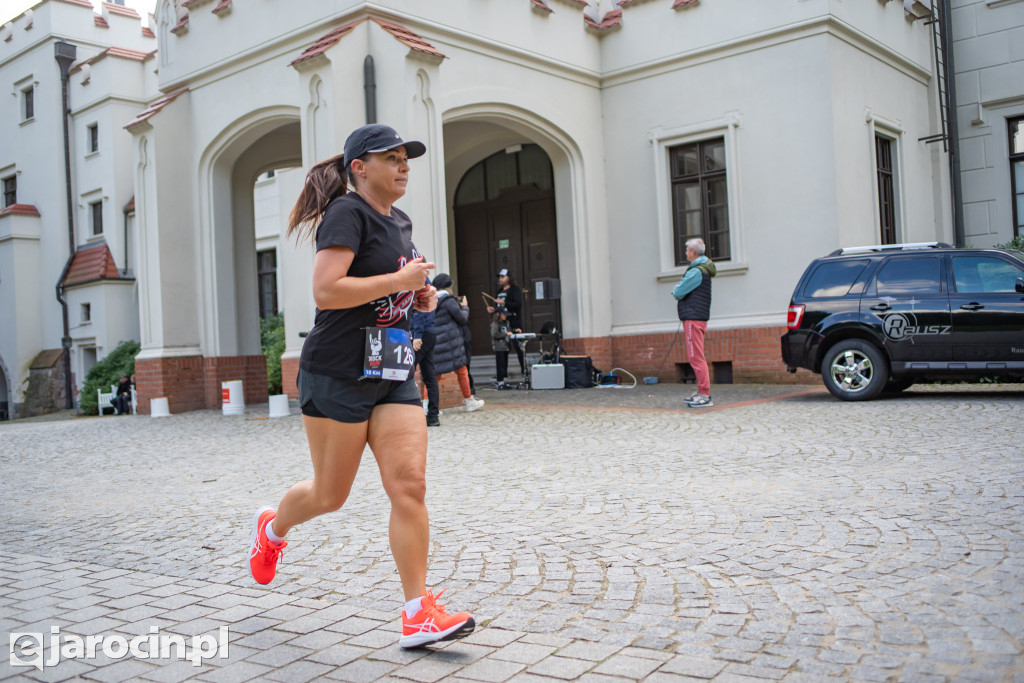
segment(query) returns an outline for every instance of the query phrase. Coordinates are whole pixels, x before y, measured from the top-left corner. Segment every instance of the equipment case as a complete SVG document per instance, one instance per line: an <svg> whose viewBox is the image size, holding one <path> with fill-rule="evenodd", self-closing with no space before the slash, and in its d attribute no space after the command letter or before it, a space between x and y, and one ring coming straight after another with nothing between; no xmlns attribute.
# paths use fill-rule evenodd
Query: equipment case
<svg viewBox="0 0 1024 683"><path fill-rule="evenodd" d="M530 389L565 389L565 370L563 364L540 364L531 366L531 376Z"/></svg>

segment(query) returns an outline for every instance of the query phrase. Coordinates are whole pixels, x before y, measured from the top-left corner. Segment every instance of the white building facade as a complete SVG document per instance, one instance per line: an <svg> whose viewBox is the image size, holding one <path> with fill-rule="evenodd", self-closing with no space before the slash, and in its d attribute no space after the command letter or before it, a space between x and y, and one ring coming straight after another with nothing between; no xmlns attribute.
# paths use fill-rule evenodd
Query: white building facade
<svg viewBox="0 0 1024 683"><path fill-rule="evenodd" d="M965 233L967 246L984 247L1009 241L1013 236L1024 235L1024 3L1019 0L962 0L953 4L953 35L955 43L956 93L960 137Z"/></svg>
<svg viewBox="0 0 1024 683"><path fill-rule="evenodd" d="M528 295L527 327L555 324L569 352L591 356L596 366L673 379L688 375L671 290L685 270L680 247L687 237L704 236L718 265L707 349L715 381L789 381L777 350L791 290L808 261L844 245L953 240L948 161L941 145L924 141L943 130L928 3L815 0L754 3L732 0L459 0L431 4L413 0L234 3L230 0L159 0L154 14L159 53L135 63L148 100L123 122L130 155L126 200L134 196L134 241L139 341L136 372L142 412L152 397L169 397L172 412L220 406L220 382L243 378L248 401L264 400L266 376L259 343L263 254L273 251L278 309L285 313L284 386L292 394L303 333L312 325L311 246L283 238L280 229L306 168L339 152L349 131L369 121L385 122L427 145L427 155L413 162L409 192L399 205L413 217L416 245L470 297L477 353L488 353L481 293L493 293L497 269L509 266ZM997 216L983 229L991 242L1012 238L1012 226ZM1018 12L1024 2L979 0L980 12ZM24 217L0 215L0 231ZM78 0L48 0L41 7L76 5ZM25 76L2 75L16 91ZM0 263L0 298L7 279ZM122 244L109 240L115 259ZM94 76L109 57L91 65Z"/></svg>
<svg viewBox="0 0 1024 683"><path fill-rule="evenodd" d="M124 340L138 340L138 306L132 201L133 191L131 140L122 129L153 97L157 78L146 66L153 59L157 41L134 10L106 3L98 14L86 0L52 0L37 5L0 27L0 81L11 95L0 100L0 179L4 192L0 222L0 412L13 417L64 408L68 398L63 349L65 337L70 351L71 393L81 386L90 367ZM67 83L69 164L65 165L61 68L55 58L55 44L60 40L76 50ZM62 301L66 303L68 323L65 332ZM71 209L66 205L70 178Z"/></svg>
<svg viewBox="0 0 1024 683"><path fill-rule="evenodd" d="M175 395L182 376L206 394L178 408L214 406L224 369L254 377L259 369L256 247L250 230L253 181L272 167L302 166L337 153L349 131L368 121L367 93L372 93L372 116L427 144L428 154L413 164L413 179L402 205L414 219L416 243L475 301L492 287L497 267L509 266L533 298L532 322L555 321L570 350L592 356L596 365L671 375L686 364L682 348L669 349L678 324L670 291L686 266L678 258L679 242L694 233L707 237L718 265L709 343L711 360L736 379L783 379L777 348L789 294L804 263L841 245L880 242L878 138L887 141L892 239L904 241L951 240L942 150L917 141L939 129L930 30L895 3L790 2L768 8L733 2L633 1L611 11L579 2L342 2L252 6L200 0L161 1L156 9L160 90L168 96L128 127L135 144L140 231L147 275L140 288L142 350L136 375L162 395ZM288 343L284 386L292 387L297 355L313 317L308 278L311 248L282 243L279 264ZM536 282L554 279L562 285L558 302L537 299ZM187 278L170 263L195 263Z"/></svg>

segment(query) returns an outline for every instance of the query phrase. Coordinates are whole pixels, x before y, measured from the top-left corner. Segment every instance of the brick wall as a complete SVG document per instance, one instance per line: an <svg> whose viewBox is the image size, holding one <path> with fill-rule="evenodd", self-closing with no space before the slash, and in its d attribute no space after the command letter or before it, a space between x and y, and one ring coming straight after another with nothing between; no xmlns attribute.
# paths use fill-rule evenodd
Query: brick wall
<svg viewBox="0 0 1024 683"><path fill-rule="evenodd" d="M787 331L784 326L708 330L705 340L705 355L711 367L712 379L729 374L727 364L731 364L732 382L737 383L815 383L819 380L815 374L802 370L795 374L788 373L781 359L780 338ZM562 346L567 355L591 355L594 366L605 373L616 367L625 369L639 378L646 376L657 376L660 381L675 382L690 375L682 329L674 333L619 336L607 338L581 338L564 340Z"/></svg>
<svg viewBox="0 0 1024 683"><path fill-rule="evenodd" d="M299 399L299 394L296 382L299 369L299 358L281 359L282 391L291 399Z"/></svg>
<svg viewBox="0 0 1024 683"><path fill-rule="evenodd" d="M151 359L136 361L135 374L139 414L151 414L151 398L167 397L171 414L204 409L219 409L222 405L221 381L242 380L246 403L262 403L268 400L265 356L260 355L253 356L213 357L192 356L188 357Z"/></svg>
<svg viewBox="0 0 1024 683"><path fill-rule="evenodd" d="M136 380L139 393L139 413L149 414L151 397L168 396L172 413L221 407L221 382L239 379L244 381L246 403L261 403L267 400L266 364L263 355L251 356L202 358L198 357L157 359L136 362ZM803 369L794 374L788 373L781 360L780 337L787 331L784 326L709 330L705 342L705 352L711 368L713 382L721 381L730 368L733 383L817 384L821 378ZM617 367L624 369L638 377L657 376L660 381L673 383L691 378L682 330L674 333L564 339L562 345L565 355L589 355L595 367L606 373ZM449 373L439 379L441 409L462 406L462 397L455 373ZM295 383L298 370L298 359L282 360L283 391L291 398L299 398Z"/></svg>
<svg viewBox="0 0 1024 683"><path fill-rule="evenodd" d="M222 404L222 382L238 380L243 381L244 399L246 403L264 403L268 401L266 358L262 354L258 355L226 357L204 357L204 395L207 408L220 408Z"/></svg>

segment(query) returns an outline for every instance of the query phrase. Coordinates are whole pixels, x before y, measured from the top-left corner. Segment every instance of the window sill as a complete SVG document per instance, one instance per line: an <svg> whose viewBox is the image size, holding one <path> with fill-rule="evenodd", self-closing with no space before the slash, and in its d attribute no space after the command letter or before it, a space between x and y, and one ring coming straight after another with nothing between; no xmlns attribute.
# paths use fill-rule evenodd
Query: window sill
<svg viewBox="0 0 1024 683"><path fill-rule="evenodd" d="M33 116L32 118L24 119L19 123L20 127L34 122L35 118Z"/></svg>
<svg viewBox="0 0 1024 683"><path fill-rule="evenodd" d="M99 150L95 150L97 151L88 152L84 157L86 159L91 159L91 158L99 156Z"/></svg>
<svg viewBox="0 0 1024 683"><path fill-rule="evenodd" d="M731 262L715 262L717 270L716 277L725 277L743 275L747 272L749 267L747 263ZM676 282L683 277L687 269L686 267L677 267L657 274L656 279L659 282Z"/></svg>

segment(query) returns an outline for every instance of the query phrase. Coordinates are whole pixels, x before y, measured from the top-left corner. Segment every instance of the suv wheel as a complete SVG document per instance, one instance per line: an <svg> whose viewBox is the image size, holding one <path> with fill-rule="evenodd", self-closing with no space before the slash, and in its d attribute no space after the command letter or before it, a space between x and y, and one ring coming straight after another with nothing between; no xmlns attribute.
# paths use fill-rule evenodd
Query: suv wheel
<svg viewBox="0 0 1024 683"><path fill-rule="evenodd" d="M840 342L831 347L824 356L821 373L826 388L839 399L850 401L867 400L875 397L885 389L888 378L889 370L887 361L879 349L870 343L857 339L848 339Z"/></svg>

